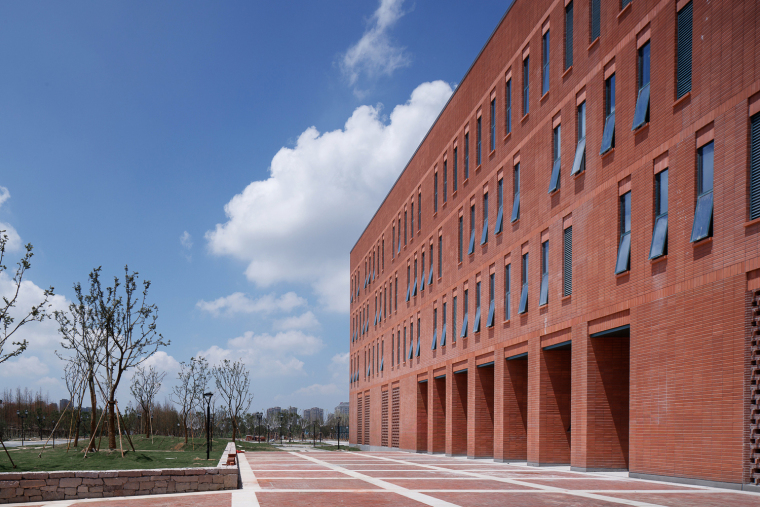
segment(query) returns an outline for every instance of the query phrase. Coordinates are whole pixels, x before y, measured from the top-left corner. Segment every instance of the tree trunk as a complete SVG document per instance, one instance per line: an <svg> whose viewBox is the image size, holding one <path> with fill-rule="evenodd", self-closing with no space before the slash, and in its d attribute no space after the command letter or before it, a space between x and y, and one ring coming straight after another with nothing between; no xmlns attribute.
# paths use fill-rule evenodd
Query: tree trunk
<svg viewBox="0 0 760 507"><path fill-rule="evenodd" d="M232 437L232 441L235 442L237 433L237 422L235 417L233 417L232 420L232 426L233 430Z"/></svg>
<svg viewBox="0 0 760 507"><path fill-rule="evenodd" d="M114 402L114 398L113 393L110 397L109 403L107 408L108 412L107 418L108 420L108 443L109 449L116 449L116 434Z"/></svg>
<svg viewBox="0 0 760 507"><path fill-rule="evenodd" d="M97 400L95 392L95 387L94 376L91 371L89 378L89 384L91 400L91 420L90 424L91 428L90 434L95 436L97 429L97 419L96 415L97 411ZM95 444L93 438L90 439L93 441L91 449L95 449Z"/></svg>
<svg viewBox="0 0 760 507"><path fill-rule="evenodd" d="M185 444L189 443L188 442L188 436L187 419L185 416L183 419L184 432L185 440Z"/></svg>

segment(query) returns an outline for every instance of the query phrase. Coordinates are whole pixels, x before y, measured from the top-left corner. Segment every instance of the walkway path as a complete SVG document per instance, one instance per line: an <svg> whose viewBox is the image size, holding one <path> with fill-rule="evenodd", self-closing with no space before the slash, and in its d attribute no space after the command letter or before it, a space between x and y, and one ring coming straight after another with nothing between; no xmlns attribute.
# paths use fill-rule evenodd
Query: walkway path
<svg viewBox="0 0 760 507"><path fill-rule="evenodd" d="M303 451L299 452L255 452L239 455L243 490L228 492L180 494L134 498L99 499L15 505L60 507L69 506L94 507L266 507L285 506L406 507L429 506L434 507L571 506L586 507L609 506L629 506L642 507L659 506L760 507L760 494L627 478L625 473L583 473L570 471L568 467L537 468L519 464L501 464L490 461L397 452L346 452Z"/></svg>

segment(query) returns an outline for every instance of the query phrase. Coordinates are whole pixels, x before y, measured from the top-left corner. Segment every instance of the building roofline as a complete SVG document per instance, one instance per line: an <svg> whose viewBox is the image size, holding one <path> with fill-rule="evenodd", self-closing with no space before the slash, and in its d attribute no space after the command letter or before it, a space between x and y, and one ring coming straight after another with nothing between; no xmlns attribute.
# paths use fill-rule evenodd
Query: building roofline
<svg viewBox="0 0 760 507"><path fill-rule="evenodd" d="M350 252L353 252L356 247L369 226L376 216L379 210L385 203L398 182L424 143L444 112L459 90L459 84L454 91L417 147L407 163L394 182L383 200L363 230L360 234ZM503 22L513 6L516 0L512 0L504 14L488 38L459 83L460 85L467 77L491 40Z"/></svg>

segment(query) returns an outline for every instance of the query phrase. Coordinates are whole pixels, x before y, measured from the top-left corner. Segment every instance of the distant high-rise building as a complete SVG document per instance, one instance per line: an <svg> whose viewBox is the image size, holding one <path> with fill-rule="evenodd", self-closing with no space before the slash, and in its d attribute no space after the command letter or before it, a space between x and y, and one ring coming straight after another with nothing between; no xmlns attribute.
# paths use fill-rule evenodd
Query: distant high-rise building
<svg viewBox="0 0 760 507"><path fill-rule="evenodd" d="M68 405L70 402L70 400L66 399L60 399L58 405L58 410L61 411L65 410Z"/></svg>
<svg viewBox="0 0 760 507"><path fill-rule="evenodd" d="M324 411L320 408L315 407L310 409L305 409L303 418L310 423L315 422L322 424L324 420Z"/></svg>
<svg viewBox="0 0 760 507"><path fill-rule="evenodd" d="M342 402L337 406L335 408L335 412L336 414L348 416L349 414L349 406L350 406L349 402Z"/></svg>
<svg viewBox="0 0 760 507"><path fill-rule="evenodd" d="M281 413L281 407L277 406L279 407L272 407L267 409L266 414L267 419L279 418L279 417Z"/></svg>

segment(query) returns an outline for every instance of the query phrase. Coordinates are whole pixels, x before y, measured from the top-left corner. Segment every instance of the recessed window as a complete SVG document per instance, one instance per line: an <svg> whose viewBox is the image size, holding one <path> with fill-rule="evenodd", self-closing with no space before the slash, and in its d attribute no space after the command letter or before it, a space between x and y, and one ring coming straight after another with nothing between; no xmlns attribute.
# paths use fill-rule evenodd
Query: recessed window
<svg viewBox="0 0 760 507"><path fill-rule="evenodd" d="M482 230L481 245L487 244L488 238L488 192L483 193L483 221Z"/></svg>
<svg viewBox="0 0 760 507"><path fill-rule="evenodd" d="M468 325L468 290L465 288L463 296L463 320L461 333L459 337L463 338L467 337L468 333L467 329Z"/></svg>
<svg viewBox="0 0 760 507"><path fill-rule="evenodd" d="M713 216L713 181L714 159L714 142L710 142L697 150L697 163L698 167L697 176L697 191L698 195L695 210L695 214L691 238L691 242L696 242L712 236Z"/></svg>
<svg viewBox="0 0 760 507"><path fill-rule="evenodd" d="M431 350L435 350L437 347L437 312L438 312L437 308L433 308L433 336L431 346Z"/></svg>
<svg viewBox="0 0 760 507"><path fill-rule="evenodd" d="M457 334L457 296L453 296L452 301L452 342L456 342Z"/></svg>
<svg viewBox="0 0 760 507"><path fill-rule="evenodd" d="M527 312L528 308L528 269L529 253L522 254L522 286L519 307L518 313L523 314Z"/></svg>
<svg viewBox="0 0 760 507"><path fill-rule="evenodd" d="M616 264L615 274L620 274L630 270L631 229L631 192L629 191L622 195L619 202L620 226L619 246Z"/></svg>
<svg viewBox="0 0 760 507"><path fill-rule="evenodd" d="M439 235L438 240L438 277L441 278L442 276L442 258L443 250L442 239L442 235Z"/></svg>
<svg viewBox="0 0 760 507"><path fill-rule="evenodd" d="M475 206L473 203L470 210L470 227L471 233L468 254L469 255L474 253L475 239Z"/></svg>
<svg viewBox="0 0 760 507"><path fill-rule="evenodd" d="M590 40L593 42L596 38L600 37L600 31L601 17L600 13L601 7L601 0L590 0Z"/></svg>
<svg viewBox="0 0 760 507"><path fill-rule="evenodd" d="M453 175L452 173L453 192L456 192L458 189L458 149L456 146L453 151Z"/></svg>
<svg viewBox="0 0 760 507"><path fill-rule="evenodd" d="M552 193L560 189L561 177L560 173L561 169L561 125L557 125L557 127L553 129L553 162L549 188L548 193Z"/></svg>
<svg viewBox="0 0 760 507"><path fill-rule="evenodd" d="M475 319L473 325L473 332L476 333L480 332L481 307L481 282L477 280L476 285L476 295L475 293L476 301L476 310Z"/></svg>
<svg viewBox="0 0 760 507"><path fill-rule="evenodd" d="M615 137L615 76L614 74L605 80L605 114L606 114L600 154L605 154L614 147Z"/></svg>
<svg viewBox="0 0 760 507"><path fill-rule="evenodd" d="M406 301L407 303L410 299L411 288L410 279L410 271L411 269L409 265L407 265L407 290L405 302Z"/></svg>
<svg viewBox="0 0 760 507"><path fill-rule="evenodd" d="M429 267L429 274L428 285L432 286L433 282L433 245L431 241L430 245L430 249L429 252L430 256ZM440 243L439 246L440 248Z"/></svg>
<svg viewBox="0 0 760 507"><path fill-rule="evenodd" d="M398 298L398 277L396 274L395 280L395 284L394 303L394 310L397 311L398 309L398 304L397 306Z"/></svg>
<svg viewBox="0 0 760 507"><path fill-rule="evenodd" d="M482 117L477 117L477 137L476 166L480 166L482 162Z"/></svg>
<svg viewBox="0 0 760 507"><path fill-rule="evenodd" d="M413 239L414 225L414 215L415 217L414 210L414 201L412 198L411 207L411 212L410 216L411 224L411 235Z"/></svg>
<svg viewBox="0 0 760 507"><path fill-rule="evenodd" d="M495 307L495 273L491 273L489 277L489 308L487 322L487 327L494 327Z"/></svg>
<svg viewBox="0 0 760 507"><path fill-rule="evenodd" d="M442 347L446 345L447 325L446 319L447 313L447 303L443 301L442 306L442 331L440 340L440 344Z"/></svg>
<svg viewBox="0 0 760 507"><path fill-rule="evenodd" d="M577 135L577 146L574 159L573 168L570 175L575 175L585 170L585 159L586 137L586 102L584 101L577 107L577 120L578 124Z"/></svg>
<svg viewBox="0 0 760 507"><path fill-rule="evenodd" d="M404 214L404 245L406 248L407 244L408 233L407 228L407 212L405 209Z"/></svg>
<svg viewBox="0 0 760 507"><path fill-rule="evenodd" d="M655 219L652 240L650 250L649 259L654 259L667 254L668 234L668 170L666 169L655 175L655 188L654 205Z"/></svg>
<svg viewBox="0 0 760 507"><path fill-rule="evenodd" d="M571 1L565 8L565 70L569 69L573 64L573 2Z"/></svg>
<svg viewBox="0 0 760 507"><path fill-rule="evenodd" d="M458 219L458 262L462 263L463 257L463 216L460 215Z"/></svg>
<svg viewBox="0 0 760 507"><path fill-rule="evenodd" d="M425 253L424 246L421 253L421 257L420 272L421 273L420 280L420 292L424 291L426 278L425 273Z"/></svg>
<svg viewBox="0 0 760 507"><path fill-rule="evenodd" d="M549 91L550 77L550 31L547 30L542 39L543 66L542 95L547 93Z"/></svg>
<svg viewBox="0 0 760 507"><path fill-rule="evenodd" d="M446 203L447 201L447 160L444 160L443 165L443 202Z"/></svg>
<svg viewBox="0 0 760 507"><path fill-rule="evenodd" d="M401 240L401 221L399 217L398 222L398 229L397 248L397 254L400 254Z"/></svg>
<svg viewBox="0 0 760 507"><path fill-rule="evenodd" d="M466 132L464 138L464 178L466 181L469 177L469 132Z"/></svg>
<svg viewBox="0 0 760 507"><path fill-rule="evenodd" d="M676 98L679 99L691 91L692 83L692 42L693 20L693 2L690 2L677 13L676 44Z"/></svg>
<svg viewBox="0 0 760 507"><path fill-rule="evenodd" d="M529 112L529 68L530 70L529 61L529 56L524 59L523 64L523 115L527 115Z"/></svg>
<svg viewBox="0 0 760 507"><path fill-rule="evenodd" d="M412 296L416 296L417 295L418 275L418 269L417 260L415 257L414 262L414 276L413 281Z"/></svg>
<svg viewBox="0 0 760 507"><path fill-rule="evenodd" d="M749 219L754 220L760 218L760 113L752 116L750 120L750 193Z"/></svg>
<svg viewBox="0 0 760 507"><path fill-rule="evenodd" d="M632 130L636 130L649 122L650 84L650 43L646 42L638 51L638 95L634 115Z"/></svg>
<svg viewBox="0 0 760 507"><path fill-rule="evenodd" d="M438 213L438 175L437 171L435 172L434 173L434 213Z"/></svg>
<svg viewBox="0 0 760 507"><path fill-rule="evenodd" d="M563 296L568 296L572 294L572 226L566 227L563 232Z"/></svg>
<svg viewBox="0 0 760 507"><path fill-rule="evenodd" d="M506 81L505 100L505 126L507 135L512 132L511 128L512 96L512 86L511 79Z"/></svg>
<svg viewBox="0 0 760 507"><path fill-rule="evenodd" d="M420 356L421 332L420 318L418 318L417 321L417 341L416 356L418 357Z"/></svg>
<svg viewBox="0 0 760 507"><path fill-rule="evenodd" d="M504 308L505 320L510 320L511 296L511 264L507 264L505 267L505 285Z"/></svg>
<svg viewBox="0 0 760 507"><path fill-rule="evenodd" d="M421 207L422 209L421 202L421 192L419 192L418 195L418 233L421 229Z"/></svg>
<svg viewBox="0 0 760 507"><path fill-rule="evenodd" d="M496 117L496 109L495 98L491 100L490 107L490 151L495 150L495 139L496 131L495 133Z"/></svg>
<svg viewBox="0 0 760 507"><path fill-rule="evenodd" d="M548 262L549 244L548 240L542 243L541 248L541 279L540 288L539 307L548 304Z"/></svg>
<svg viewBox="0 0 760 507"><path fill-rule="evenodd" d="M498 209L496 222L495 229L495 234L500 234L503 230L503 178L499 178L497 182L497 189Z"/></svg>

